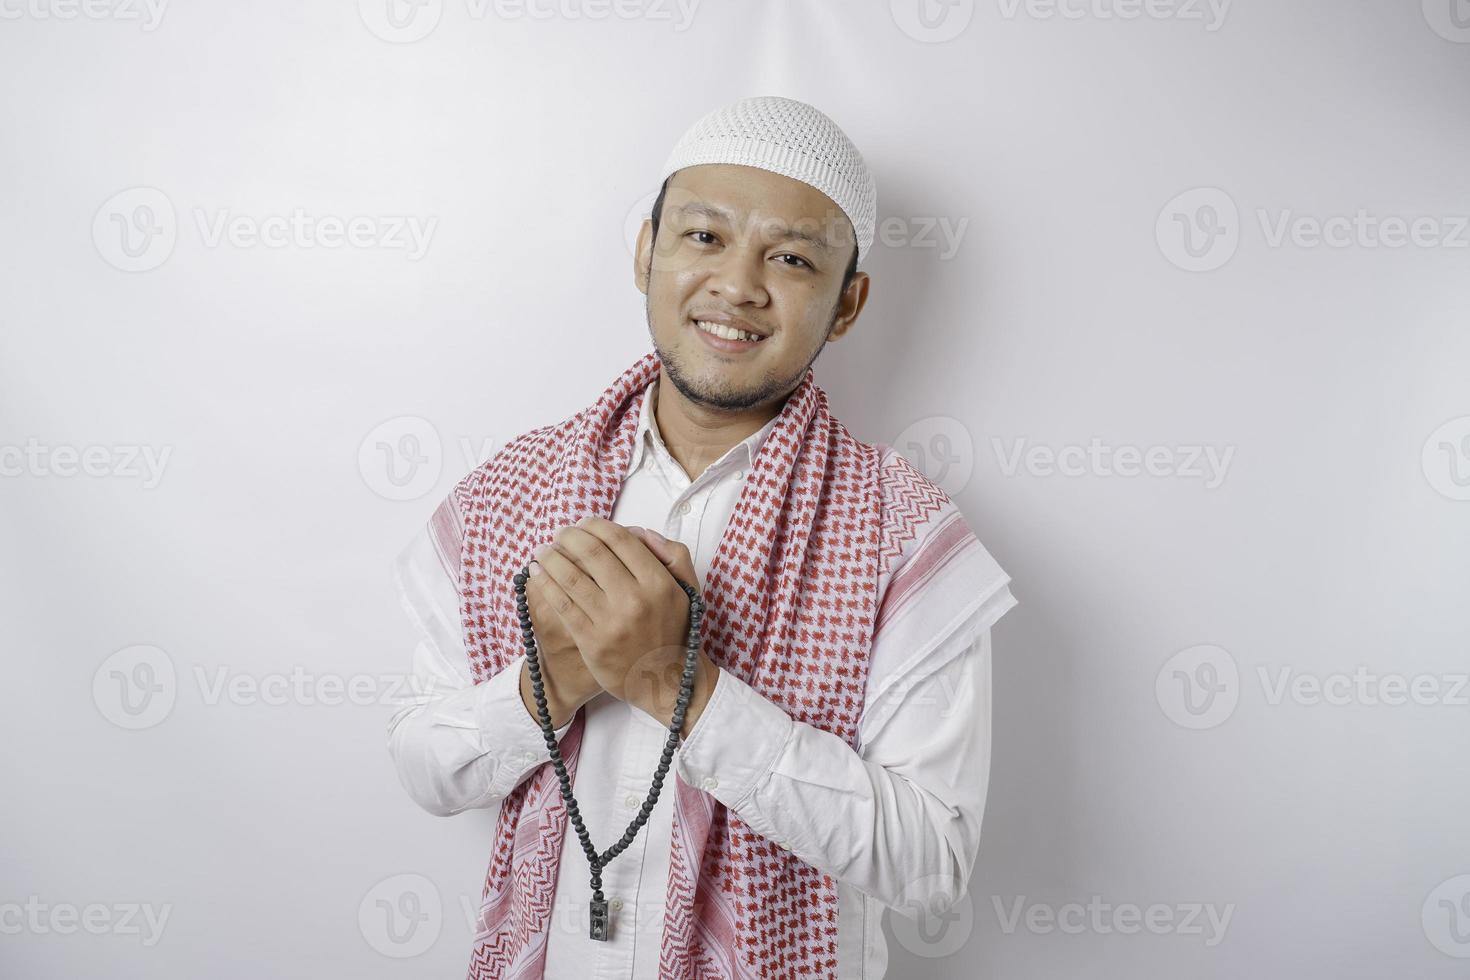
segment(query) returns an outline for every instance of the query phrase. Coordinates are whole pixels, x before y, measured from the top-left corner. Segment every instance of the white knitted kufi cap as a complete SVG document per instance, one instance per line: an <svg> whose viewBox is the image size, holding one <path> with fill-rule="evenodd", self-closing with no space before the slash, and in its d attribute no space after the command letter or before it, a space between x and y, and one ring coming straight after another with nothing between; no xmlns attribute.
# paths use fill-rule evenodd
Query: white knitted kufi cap
<svg viewBox="0 0 1470 980"><path fill-rule="evenodd" d="M699 118L681 137L658 176L659 183L679 169L700 164L737 164L761 168L808 184L828 196L850 219L857 239L859 264L867 253L875 235L876 189L874 180L857 148L830 118L807 103L781 96L747 97Z"/></svg>

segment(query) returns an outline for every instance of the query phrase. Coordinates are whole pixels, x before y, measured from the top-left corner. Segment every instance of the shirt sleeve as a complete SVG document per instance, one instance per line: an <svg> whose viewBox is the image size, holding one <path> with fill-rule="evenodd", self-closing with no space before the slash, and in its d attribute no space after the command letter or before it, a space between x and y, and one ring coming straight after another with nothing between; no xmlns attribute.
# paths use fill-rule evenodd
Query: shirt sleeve
<svg viewBox="0 0 1470 980"><path fill-rule="evenodd" d="M793 719L785 710L728 671L721 671L708 704L677 754L681 779L706 791L739 815L751 828L796 856L895 909L917 917L920 908L942 911L965 894L977 854L988 783L991 748L991 624L1015 602L1007 592L1005 600L980 604L933 649L930 661L941 665L912 681L886 687L884 712L868 712L860 722L860 748L856 751L837 735Z"/></svg>
<svg viewBox="0 0 1470 980"><path fill-rule="evenodd" d="M494 806L550 758L539 722L530 715L520 693L520 676L525 656L522 652L495 675L478 684L474 683L460 625L458 590L438 554L429 530L424 528L392 562L391 582L420 637L413 658L408 692L398 700L387 730L388 748L402 786L419 806L437 816L449 816L466 810ZM555 733L559 741L572 724L571 719Z"/></svg>

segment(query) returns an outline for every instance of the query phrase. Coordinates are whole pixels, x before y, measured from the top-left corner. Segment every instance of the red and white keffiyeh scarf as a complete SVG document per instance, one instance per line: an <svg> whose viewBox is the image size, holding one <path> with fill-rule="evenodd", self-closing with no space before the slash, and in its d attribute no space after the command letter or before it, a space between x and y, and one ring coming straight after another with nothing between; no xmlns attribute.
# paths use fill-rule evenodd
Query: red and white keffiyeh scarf
<svg viewBox="0 0 1470 980"><path fill-rule="evenodd" d="M809 372L789 396L753 463L701 589L706 605L702 646L707 655L799 720L835 734L855 747L879 602L878 582L920 523L942 505L943 493L895 453L884 467L881 448L857 441L829 411L826 396ZM560 422L522 433L464 478L434 516L437 523L458 525L462 624L476 684L495 675L524 651L511 580L555 531L589 514L610 519L631 457L643 392L659 378L661 362L651 351L622 373L591 406ZM764 838L707 793L680 780L674 767L671 853L660 974L663 980L832 976L837 972L837 881ZM542 977L559 861L568 821L554 767L548 761L502 801L474 942L470 979ZM581 710L559 744L566 768L574 783L584 722Z"/></svg>

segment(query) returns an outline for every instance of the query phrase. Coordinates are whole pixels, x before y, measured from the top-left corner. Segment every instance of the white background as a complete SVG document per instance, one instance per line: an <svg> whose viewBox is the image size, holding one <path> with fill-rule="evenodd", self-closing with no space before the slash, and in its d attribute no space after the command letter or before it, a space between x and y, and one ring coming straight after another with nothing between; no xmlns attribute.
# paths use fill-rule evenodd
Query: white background
<svg viewBox="0 0 1470 980"><path fill-rule="evenodd" d="M869 307L814 368L837 414L863 440L895 443L950 491L1013 580L1021 605L997 627L992 790L970 900L925 940L892 924L892 977L1462 977L1470 966L1469 705L1470 491L1470 7L1463 0L1237 3L1101 0L929 4L770 2L486 7L470 0L176 4L0 0L0 465L0 600L6 691L0 716L0 974L18 977L461 977L470 948L465 909L482 887L493 815L427 816L398 787L384 744L395 677L408 670L414 637L388 586L387 563L459 477L510 436L577 411L650 346L628 246L669 147L699 114L748 94L809 100L844 126L877 174L880 227ZM306 231L272 247L249 235L299 211ZM1119 448L1155 452L1155 472L1119 473ZM393 230L400 217L432 229L417 251ZM359 241L332 247L332 225L357 217ZM418 898L422 916L411 934L388 920Z"/></svg>

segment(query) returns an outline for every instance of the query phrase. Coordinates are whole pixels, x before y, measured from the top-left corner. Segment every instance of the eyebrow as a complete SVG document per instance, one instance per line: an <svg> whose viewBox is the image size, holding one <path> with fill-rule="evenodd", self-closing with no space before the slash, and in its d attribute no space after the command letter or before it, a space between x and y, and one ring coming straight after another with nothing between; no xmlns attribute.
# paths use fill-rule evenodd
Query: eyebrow
<svg viewBox="0 0 1470 980"><path fill-rule="evenodd" d="M813 234L778 223L771 223L766 226L780 235L782 240L795 240L804 242L825 253L831 253L835 248L823 239ZM677 214L701 216L734 224L733 216L729 210L708 203L696 202L677 206L672 211Z"/></svg>

